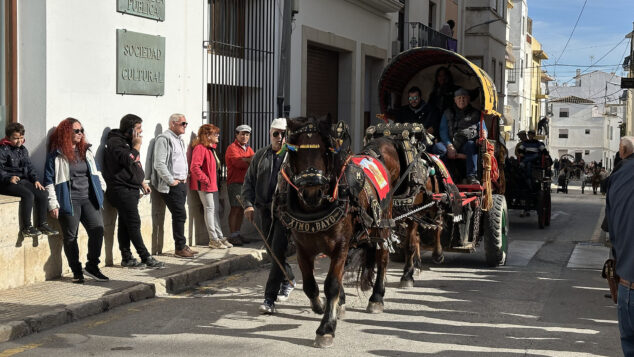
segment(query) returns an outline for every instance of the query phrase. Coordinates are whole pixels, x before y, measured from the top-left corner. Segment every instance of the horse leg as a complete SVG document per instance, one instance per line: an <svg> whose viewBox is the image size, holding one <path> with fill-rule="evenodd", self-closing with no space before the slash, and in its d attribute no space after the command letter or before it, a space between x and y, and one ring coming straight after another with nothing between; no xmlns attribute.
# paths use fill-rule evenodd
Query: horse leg
<svg viewBox="0 0 634 357"><path fill-rule="evenodd" d="M344 272L345 258L347 255L347 247L339 250L331 256L331 262L329 271L324 284L324 292L326 296L326 308L320 325L316 332L316 338L314 344L315 347L325 348L333 345L337 321L337 317L339 308L339 301L341 296L343 272Z"/></svg>
<svg viewBox="0 0 634 357"><path fill-rule="evenodd" d="M442 215L440 210L437 211L436 222L437 226L434 231L435 235L435 239L434 248L432 254L432 261L436 264L440 264L444 262L444 257L442 244L441 240L442 230Z"/></svg>
<svg viewBox="0 0 634 357"><path fill-rule="evenodd" d="M366 310L371 313L382 313L384 308L383 299L385 292L385 283L387 266L389 254L387 249L380 248L382 249L375 250L375 262L377 270L377 274L373 290L368 306Z"/></svg>
<svg viewBox="0 0 634 357"><path fill-rule="evenodd" d="M297 258L298 264L302 273L303 283L303 291L310 301L311 309L317 314L324 314L323 304L319 296L319 288L314 276L314 262L315 256L306 253L303 248L297 246Z"/></svg>
<svg viewBox="0 0 634 357"><path fill-rule="evenodd" d="M339 299L338 303L337 316L338 319L343 319L345 316L346 309L345 307L345 303L346 297L343 284L341 284L340 289Z"/></svg>
<svg viewBox="0 0 634 357"><path fill-rule="evenodd" d="M404 245L406 248L406 259L403 274L401 278L399 288L410 288L414 286L414 282L413 275L415 270L420 264L420 243L419 245L420 238L417 233L418 227L418 223L411 221L408 225L406 233L407 241Z"/></svg>

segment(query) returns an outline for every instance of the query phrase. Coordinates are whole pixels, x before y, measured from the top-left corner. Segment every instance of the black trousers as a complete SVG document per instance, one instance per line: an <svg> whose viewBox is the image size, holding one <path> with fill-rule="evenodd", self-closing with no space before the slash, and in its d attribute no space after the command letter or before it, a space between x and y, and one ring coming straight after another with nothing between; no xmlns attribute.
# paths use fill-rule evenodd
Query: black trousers
<svg viewBox="0 0 634 357"><path fill-rule="evenodd" d="M84 199L84 200L72 202L73 212L73 216L59 213L59 220L62 231L64 243L64 251L71 269L73 273L79 273L83 270L79 257L79 249L77 239L79 226L80 222L88 233L88 250L86 267L98 268L100 254L103 242L104 230L103 220L99 207L90 199Z"/></svg>
<svg viewBox="0 0 634 357"><path fill-rule="evenodd" d="M46 222L48 192L45 190L38 190L28 179L22 179L16 184L8 184L0 186L0 194L17 197L21 197L20 210L21 219L20 224L20 229L33 225L31 224L31 213L35 202L36 211L34 215L37 227Z"/></svg>
<svg viewBox="0 0 634 357"><path fill-rule="evenodd" d="M119 247L123 260L129 260L133 257L130 248L130 243L132 243L142 261L145 261L150 255L143 241L141 230L141 221L138 209L139 196L140 190L134 188L118 186L108 187L106 196L111 205L116 208L118 215L118 230L117 235Z"/></svg>
<svg viewBox="0 0 634 357"><path fill-rule="evenodd" d="M262 209L258 208L262 224L262 231L267 235L266 239L272 250L268 252L271 256L271 267L265 289L265 299L272 301L276 301L280 286L286 279L282 270L272 257L275 256L283 266L289 279L294 281L295 279L291 266L286 262L286 253L288 246L288 238L290 233L282 224L278 218L272 219L270 209Z"/></svg>
<svg viewBox="0 0 634 357"><path fill-rule="evenodd" d="M185 207L187 192L186 184L182 182L175 186L171 186L169 193L161 193L161 196L172 216L172 224L173 238L175 242L175 250L182 250L186 245L186 239L184 233L185 224L187 217L187 215Z"/></svg>

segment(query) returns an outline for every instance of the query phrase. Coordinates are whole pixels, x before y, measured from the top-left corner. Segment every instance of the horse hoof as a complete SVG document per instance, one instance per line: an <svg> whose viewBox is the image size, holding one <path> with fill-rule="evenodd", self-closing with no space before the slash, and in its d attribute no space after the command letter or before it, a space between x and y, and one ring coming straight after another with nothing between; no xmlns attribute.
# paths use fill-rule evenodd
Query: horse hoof
<svg viewBox="0 0 634 357"><path fill-rule="evenodd" d="M343 319L345 316L346 310L345 305L339 305L337 309L337 319Z"/></svg>
<svg viewBox="0 0 634 357"><path fill-rule="evenodd" d="M334 336L329 334L325 335L316 335L316 337L313 346L319 348L328 348L333 346L334 342Z"/></svg>
<svg viewBox="0 0 634 357"><path fill-rule="evenodd" d="M378 314L383 312L384 308L383 303L379 302L369 302L368 306L366 310L368 312L372 314Z"/></svg>
<svg viewBox="0 0 634 357"><path fill-rule="evenodd" d="M400 283L399 288L406 289L414 287L414 281L412 280L401 280Z"/></svg>
<svg viewBox="0 0 634 357"><path fill-rule="evenodd" d="M444 255L439 255L441 256L432 256L432 260L434 264L442 264L444 261Z"/></svg>
<svg viewBox="0 0 634 357"><path fill-rule="evenodd" d="M313 312L317 314L322 315L324 314L324 303L321 298L318 297L310 302L311 308Z"/></svg>

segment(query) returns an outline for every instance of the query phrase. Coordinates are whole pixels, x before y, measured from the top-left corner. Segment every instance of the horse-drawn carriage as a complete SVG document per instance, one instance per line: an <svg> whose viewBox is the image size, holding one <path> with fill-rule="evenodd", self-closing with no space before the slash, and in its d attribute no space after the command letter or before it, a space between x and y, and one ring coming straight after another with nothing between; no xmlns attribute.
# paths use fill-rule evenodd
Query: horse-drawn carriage
<svg viewBox="0 0 634 357"><path fill-rule="evenodd" d="M503 164L507 151L500 133L500 114L494 110L497 104L496 89L489 76L481 69L457 53L443 49L431 47L411 49L396 56L385 68L379 82L379 98L383 118L392 119L393 108L406 104L408 90L414 86L421 88L423 98L427 97L434 84L436 71L442 66L449 70L456 86L463 87L473 94L470 104L480 113L480 124L484 123L488 130L479 130L477 141L479 147L478 164L478 176L480 184L463 184L465 159L443 159L428 153L432 138L414 137L410 128L403 128L401 124L379 124L366 129L366 139L370 140L383 136L391 137L403 147L400 151L407 159L402 159L403 165L421 167L427 176L427 187L423 186L421 192L412 192L402 187L395 192L393 214L396 220L399 237L404 238L401 247L405 251L406 259L405 272L401 280L403 286L412 286L412 274L415 266L420 264L420 250L431 250L434 261L440 263L443 259L443 251L473 253L483 240L487 264L493 266L502 265L506 262L508 222L506 201L504 197L504 176L497 163ZM409 180L409 185L417 185L419 179ZM408 150L409 143L415 143L415 150ZM427 135L424 128L422 137ZM422 197L416 196L422 192ZM420 128L413 131L418 133Z"/></svg>
<svg viewBox="0 0 634 357"><path fill-rule="evenodd" d="M550 225L551 213L551 207L552 159L548 153L544 150L533 164L529 174L527 168L520 164L517 159L508 159L505 168L505 176L507 180L505 195L509 209L521 209L527 212L533 210L537 211L538 225L540 229Z"/></svg>
<svg viewBox="0 0 634 357"><path fill-rule="evenodd" d="M423 88L438 67L445 66L455 72L456 84L478 91L478 97L471 103L480 112L480 124L486 123L487 131L480 131L477 140L480 150L478 162L479 184L458 184L460 162L449 161L447 165L439 158L425 151L433 143L422 125L414 123L383 123L366 129L366 144L359 154L352 154L347 126L328 117L320 118L311 117L289 119L286 136L288 155L281 168L273 204L273 208L283 225L290 230L297 249L297 257L303 278L304 288L313 312L324 314L315 339L315 347L327 347L333 344L337 320L345 311L345 294L342 282L344 265L360 273L361 289L372 289L367 309L370 313L382 313L388 255L398 241L394 232L399 233L408 257L401 283L404 288L413 285L413 270L420 262L420 249L433 250L434 261L443 262L443 251L473 252L483 240L487 264L497 266L506 262L508 224L503 171L498 169L497 162L503 163L507 152L499 131L500 115L493 109L497 103L495 88L486 73L463 57L453 52L437 48L418 48L401 53L385 69L379 83L379 92L382 111L387 114L387 108L399 102L413 83ZM314 259L321 252L331 258L330 268L324 284L325 302L319 298L319 289L314 277ZM357 260L351 259L350 249L355 249Z"/></svg>

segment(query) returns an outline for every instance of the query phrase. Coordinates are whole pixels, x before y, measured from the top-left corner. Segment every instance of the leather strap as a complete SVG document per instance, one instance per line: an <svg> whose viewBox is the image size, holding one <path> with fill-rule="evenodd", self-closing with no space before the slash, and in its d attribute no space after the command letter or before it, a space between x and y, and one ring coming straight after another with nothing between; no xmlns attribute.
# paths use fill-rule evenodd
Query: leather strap
<svg viewBox="0 0 634 357"><path fill-rule="evenodd" d="M622 278L620 278L619 281L620 284L624 286L629 288L630 289L634 289L634 282L630 282Z"/></svg>

